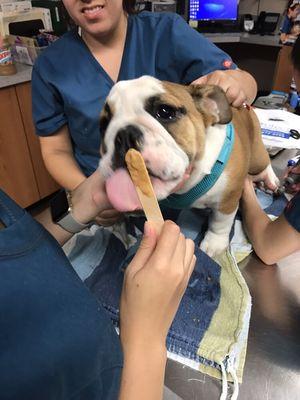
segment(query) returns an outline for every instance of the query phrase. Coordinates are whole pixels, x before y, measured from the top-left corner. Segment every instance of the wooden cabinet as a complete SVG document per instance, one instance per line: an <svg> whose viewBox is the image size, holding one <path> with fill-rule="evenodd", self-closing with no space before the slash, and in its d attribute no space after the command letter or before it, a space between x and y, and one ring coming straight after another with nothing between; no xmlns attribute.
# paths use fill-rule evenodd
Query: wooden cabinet
<svg viewBox="0 0 300 400"><path fill-rule="evenodd" d="M47 171L42 158L39 141L35 133L35 130L32 119L31 83L24 83L16 86L16 91L19 104L25 132L31 157L37 185L40 197L43 198L51 194L59 188L56 182L52 178Z"/></svg>
<svg viewBox="0 0 300 400"><path fill-rule="evenodd" d="M39 141L34 132L34 128L31 115L31 87L30 83L25 83L0 89L0 187L16 201L21 207L26 207L49 195L59 188L58 186L50 176L44 166L39 146Z"/></svg>
<svg viewBox="0 0 300 400"><path fill-rule="evenodd" d="M275 71L273 86L273 90L280 91L287 93L291 92L290 91L290 86L292 81L293 75L293 68L291 60L291 56L292 46L283 45L278 55Z"/></svg>

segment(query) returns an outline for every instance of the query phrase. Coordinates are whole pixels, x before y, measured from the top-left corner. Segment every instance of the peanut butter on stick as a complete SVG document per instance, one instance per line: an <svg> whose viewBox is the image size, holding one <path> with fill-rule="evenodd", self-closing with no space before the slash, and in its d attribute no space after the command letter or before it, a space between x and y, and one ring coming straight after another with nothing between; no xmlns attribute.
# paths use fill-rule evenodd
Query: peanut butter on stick
<svg viewBox="0 0 300 400"><path fill-rule="evenodd" d="M159 233L162 226L164 222L158 203L144 160L140 152L134 149L129 149L126 154L125 159L130 176L136 189L137 193L145 214L148 221L154 222L158 232Z"/></svg>

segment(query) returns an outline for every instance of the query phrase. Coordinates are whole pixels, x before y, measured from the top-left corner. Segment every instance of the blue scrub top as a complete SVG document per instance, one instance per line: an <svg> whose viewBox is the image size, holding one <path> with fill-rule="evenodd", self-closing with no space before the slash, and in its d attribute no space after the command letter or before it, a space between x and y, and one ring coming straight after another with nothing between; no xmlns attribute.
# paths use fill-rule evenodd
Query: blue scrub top
<svg viewBox="0 0 300 400"><path fill-rule="evenodd" d="M291 32L292 26L293 24L291 19L287 16L285 16L282 27L280 29L281 33L289 34Z"/></svg>
<svg viewBox="0 0 300 400"><path fill-rule="evenodd" d="M67 33L43 52L34 65L32 77L33 116L37 134L41 136L50 136L67 123L72 140L75 157L83 172L88 176L97 168L99 160L99 151L101 140L99 128L99 116L106 98L114 83L92 54L75 29ZM174 13L158 13L144 12L136 15L129 15L128 20L127 36L118 81L137 78L143 75L150 75L162 80L166 80L178 83L188 84L198 78L215 70L222 70L236 68L229 56L193 29L178 15Z"/></svg>
<svg viewBox="0 0 300 400"><path fill-rule="evenodd" d="M300 233L300 190L290 201L287 205L284 211L284 215L290 225Z"/></svg>

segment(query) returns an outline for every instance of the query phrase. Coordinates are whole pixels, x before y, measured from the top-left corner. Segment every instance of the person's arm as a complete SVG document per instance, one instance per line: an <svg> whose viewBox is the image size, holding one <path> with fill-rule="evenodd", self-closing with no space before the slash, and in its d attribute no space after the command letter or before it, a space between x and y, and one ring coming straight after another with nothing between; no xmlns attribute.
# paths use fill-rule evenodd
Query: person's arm
<svg viewBox="0 0 300 400"><path fill-rule="evenodd" d="M173 18L173 24L170 30L170 35L164 35L161 39L162 44L160 48L162 63L166 56L164 52L169 51L168 59L169 61L170 75L174 70L181 83L186 84L213 84L220 85L226 93L230 102L233 106L238 107L245 102L251 104L255 98L257 90L256 82L250 74L237 68L231 57L201 34L191 27L179 16L175 14ZM171 41L172 46L168 45Z"/></svg>
<svg viewBox="0 0 300 400"><path fill-rule="evenodd" d="M258 256L265 264L270 265L274 264L284 257L300 249L300 233L290 225L283 214L279 218L274 221L270 220L266 213L261 208L259 204L251 181L248 178L245 182L244 190L241 201L243 224L249 239L253 246L254 250Z"/></svg>
<svg viewBox="0 0 300 400"><path fill-rule="evenodd" d="M284 18L282 28L281 26L280 33L280 39L282 43L285 43L289 38L289 34L291 30L292 26L292 24L290 18L286 15Z"/></svg>
<svg viewBox="0 0 300 400"><path fill-rule="evenodd" d="M283 32L280 34L280 40L283 44L284 43L288 40L288 34L287 34Z"/></svg>
<svg viewBox="0 0 300 400"><path fill-rule="evenodd" d="M256 96L257 92L257 85L255 80L248 72L237 69L229 69L227 70L218 70L210 73L199 78L192 82L192 84L211 84L220 86L224 90L229 101L232 106L237 107L241 106L243 103L252 104Z"/></svg>
<svg viewBox="0 0 300 400"><path fill-rule="evenodd" d="M164 225L158 239L153 227L149 223L145 224L144 238L136 255L126 270L120 306L120 333L124 356L124 366L122 374L119 400L162 400L164 375L166 363L166 338L167 334L187 285L195 264L194 243L182 235L178 226L168 220Z"/></svg>
<svg viewBox="0 0 300 400"><path fill-rule="evenodd" d="M101 213L109 212L112 207L108 200L105 190L105 182L99 170L96 170L92 175L84 180L77 188L72 191L72 215L77 221L84 224L88 223ZM58 242L62 245L74 235L66 231L57 224L53 223L49 209L48 209L40 215L37 219L54 237Z"/></svg>
<svg viewBox="0 0 300 400"><path fill-rule="evenodd" d="M40 141L42 155L47 169L54 179L63 187L69 190L73 189L81 183L85 178L85 176L80 169L74 157L72 145L68 127L68 118L65 112L65 108L64 97L61 92L59 87L54 83L51 77L54 72L51 68L49 71L49 59L47 57L37 59L33 67L32 74L32 115L36 133L39 137Z"/></svg>
<svg viewBox="0 0 300 400"><path fill-rule="evenodd" d="M126 270L121 298L120 315L120 327L121 339L124 355L124 362L119 399L124 400L161 400L166 362L166 336L177 310L195 265L194 244L190 239L185 239L177 225L170 221L166 221L158 238L154 227L149 223L145 223L144 237L137 253ZM72 193L73 215L79 222L86 223L95 217L98 213L111 207L104 190L104 181L98 169L78 187ZM53 223L49 211L40 220L48 231L62 244L73 235Z"/></svg>
<svg viewBox="0 0 300 400"><path fill-rule="evenodd" d="M40 141L42 156L47 169L51 175L60 185L68 190L72 190L80 184L86 178L77 163L74 156L72 145L67 125L62 126L56 133L50 136L41 136Z"/></svg>

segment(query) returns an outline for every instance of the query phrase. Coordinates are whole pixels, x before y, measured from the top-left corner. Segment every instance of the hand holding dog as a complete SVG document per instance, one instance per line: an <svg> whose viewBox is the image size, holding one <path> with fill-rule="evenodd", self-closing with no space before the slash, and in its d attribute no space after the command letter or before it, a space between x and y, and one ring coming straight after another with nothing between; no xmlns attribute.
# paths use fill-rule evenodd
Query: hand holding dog
<svg viewBox="0 0 300 400"><path fill-rule="evenodd" d="M105 187L105 181L99 170L96 170L91 176L87 178L72 192L73 214L76 220L82 223L87 223L95 219L97 223L104 222L103 225L107 227L104 223L108 221L110 222L116 218L116 214L120 214L115 210L114 210L107 197Z"/></svg>
<svg viewBox="0 0 300 400"><path fill-rule="evenodd" d="M300 175L300 165L295 165L297 166L292 166L287 168L283 177L285 180L289 175L290 174L295 174ZM292 184L287 188L287 192L291 194L294 194L300 191L300 183L295 183L297 184Z"/></svg>
<svg viewBox="0 0 300 400"><path fill-rule="evenodd" d="M257 89L255 81L250 74L244 71L238 70L217 70L203 76L192 82L193 85L200 84L209 84L216 85L222 88L226 94L228 100L230 104L234 107L241 107L244 103L251 104L255 98Z"/></svg>
<svg viewBox="0 0 300 400"><path fill-rule="evenodd" d="M106 193L105 182L99 170L96 170L92 175L84 180L73 192L72 197L74 217L80 222L84 223L93 220L99 225L107 227L112 225L118 221L121 218L122 214L113 208L108 199Z"/></svg>
<svg viewBox="0 0 300 400"><path fill-rule="evenodd" d="M96 223L101 226L108 227L113 225L121 219L123 214L113 208L109 208L101 212L96 216L94 220L95 222Z"/></svg>

